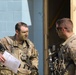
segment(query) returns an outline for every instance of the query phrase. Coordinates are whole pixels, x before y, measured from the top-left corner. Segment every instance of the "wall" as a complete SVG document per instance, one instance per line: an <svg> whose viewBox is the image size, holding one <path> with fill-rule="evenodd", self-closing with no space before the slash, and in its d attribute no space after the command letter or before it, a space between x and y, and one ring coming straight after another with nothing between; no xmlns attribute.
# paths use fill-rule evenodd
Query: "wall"
<svg viewBox="0 0 76 75"><path fill-rule="evenodd" d="M1 24L0 31L0 38L1 38L8 35L14 35L14 30L15 32L14 27L17 22L22 21L28 24L29 25L31 25L31 22L29 14L28 8L26 4L26 1L28 0L24 1L26 0L0 0L0 26ZM25 12L25 13L24 14L24 12ZM27 15L26 16L26 14L27 14Z"/></svg>
<svg viewBox="0 0 76 75"><path fill-rule="evenodd" d="M73 22L74 27L73 28L74 33L76 34L76 0L72 0L70 1L71 13L71 18Z"/></svg>
<svg viewBox="0 0 76 75"><path fill-rule="evenodd" d="M39 53L39 75L44 75L43 72L43 4L42 0L28 0L30 5L29 4L30 10L31 18L32 24L33 25L29 27L30 29L30 34L29 38L33 41Z"/></svg>
<svg viewBox="0 0 76 75"><path fill-rule="evenodd" d="M1 38L8 35L13 35L14 33L14 27L16 22L21 21L22 17L21 13L22 14L21 12L22 10L21 11L22 7L22 5L21 0L13 0L15 1L11 0L0 0L0 38Z"/></svg>

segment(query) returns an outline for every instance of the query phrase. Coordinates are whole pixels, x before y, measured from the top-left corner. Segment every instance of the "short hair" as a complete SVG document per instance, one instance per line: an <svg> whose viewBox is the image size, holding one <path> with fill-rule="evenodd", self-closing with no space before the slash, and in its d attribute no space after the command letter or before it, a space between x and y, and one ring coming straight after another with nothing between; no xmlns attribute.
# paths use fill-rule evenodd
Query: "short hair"
<svg viewBox="0 0 76 75"><path fill-rule="evenodd" d="M20 30L21 26L28 27L26 23L22 22L18 22L15 26L15 30L21 31Z"/></svg>
<svg viewBox="0 0 76 75"><path fill-rule="evenodd" d="M56 21L56 25L59 27L63 27L69 32L73 31L73 21L72 23L71 19L67 18L61 18L63 19L59 19Z"/></svg>

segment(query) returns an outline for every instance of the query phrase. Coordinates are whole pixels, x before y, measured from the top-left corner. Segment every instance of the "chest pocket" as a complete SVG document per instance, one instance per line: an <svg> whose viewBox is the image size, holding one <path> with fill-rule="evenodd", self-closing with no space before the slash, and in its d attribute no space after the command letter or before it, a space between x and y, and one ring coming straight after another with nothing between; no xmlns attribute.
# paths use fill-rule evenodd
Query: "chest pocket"
<svg viewBox="0 0 76 75"><path fill-rule="evenodd" d="M13 40L11 38L7 37L6 38L9 44L10 48L10 53L15 57L21 62L21 64L18 70L19 72L24 73L25 73L25 70L28 70L30 66L29 66L31 62L30 60L29 62L29 57L28 52L29 54L29 49L27 45L25 43L22 45L17 45L19 44L15 45Z"/></svg>

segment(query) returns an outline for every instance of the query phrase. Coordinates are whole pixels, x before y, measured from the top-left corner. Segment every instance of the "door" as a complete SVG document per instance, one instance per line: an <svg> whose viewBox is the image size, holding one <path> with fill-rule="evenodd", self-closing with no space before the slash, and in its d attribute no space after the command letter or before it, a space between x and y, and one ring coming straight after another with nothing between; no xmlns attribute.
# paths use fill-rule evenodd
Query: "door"
<svg viewBox="0 0 76 75"><path fill-rule="evenodd" d="M76 32L76 0L72 0L70 1L71 11L70 10L71 14L70 13L71 17L72 21L73 21L74 29L73 30L75 34Z"/></svg>
<svg viewBox="0 0 76 75"><path fill-rule="evenodd" d="M50 72L49 64L49 60L48 56L49 58L49 53L48 48L56 47L55 48L56 51L59 45L63 40L59 38L56 32L55 28L55 24L56 20L61 18L66 17L71 18L70 13L71 15L70 10L71 12L70 4L71 4L70 0L44 0L44 75L51 75Z"/></svg>

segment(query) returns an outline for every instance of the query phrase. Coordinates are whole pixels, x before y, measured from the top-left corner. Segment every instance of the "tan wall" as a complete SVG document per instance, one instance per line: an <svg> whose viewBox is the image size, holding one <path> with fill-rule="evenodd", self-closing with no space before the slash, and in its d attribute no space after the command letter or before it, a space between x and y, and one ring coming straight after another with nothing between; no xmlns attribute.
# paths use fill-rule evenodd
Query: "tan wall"
<svg viewBox="0 0 76 75"><path fill-rule="evenodd" d="M70 4L71 2L70 6L71 4L71 18L73 22L74 26L73 30L76 35L76 0L71 0Z"/></svg>

